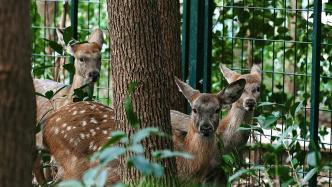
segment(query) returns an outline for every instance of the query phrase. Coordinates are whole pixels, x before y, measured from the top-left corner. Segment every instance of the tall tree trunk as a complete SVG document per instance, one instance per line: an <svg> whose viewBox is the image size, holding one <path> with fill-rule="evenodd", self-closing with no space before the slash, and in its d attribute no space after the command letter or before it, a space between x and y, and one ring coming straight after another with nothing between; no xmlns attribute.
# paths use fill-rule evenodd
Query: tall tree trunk
<svg viewBox="0 0 332 187"><path fill-rule="evenodd" d="M180 5L179 0L168 0L166 1L158 1L158 6L160 13L161 31L161 35L162 39L161 40L163 47L163 60L166 65L167 72L171 78L175 76L181 77L181 54L180 49L181 51L180 44L181 41L180 36ZM171 97L170 98L171 105L171 109L180 111L185 112L186 102L179 91L173 79L169 82L170 93Z"/></svg>
<svg viewBox="0 0 332 187"><path fill-rule="evenodd" d="M0 53L0 140L0 186L5 187L18 187L31 186L32 178L32 166L34 142L35 116L35 103L34 99L32 79L30 74L31 68L30 22L29 10L30 6L30 1L16 1L0 0L0 44L1 48Z"/></svg>
<svg viewBox="0 0 332 187"><path fill-rule="evenodd" d="M113 88L113 105L116 112L115 117L116 123L118 128L132 135L135 130L129 126L124 109L124 97L129 93L127 92L128 84L132 81L137 81L139 86L133 98L134 109L140 119L140 127L157 127L167 134L171 134L170 115L169 116L170 104L170 83L173 79L168 71L166 59L164 46L162 41L162 24L175 24L170 22L164 23L158 10L158 1L144 0L134 0L130 1L116 0L108 0L109 29L111 41L111 57ZM154 137L149 137L143 144L147 153L146 156L151 159L150 153L152 150L173 149L172 141L168 138ZM163 181L165 185L172 186L173 182L172 178L176 173L176 168L175 159L167 159L160 162L165 168L165 177ZM124 169L120 174L122 181L128 183L137 182L140 176L135 169ZM120 159L121 168L126 168L126 158L132 156L129 154Z"/></svg>

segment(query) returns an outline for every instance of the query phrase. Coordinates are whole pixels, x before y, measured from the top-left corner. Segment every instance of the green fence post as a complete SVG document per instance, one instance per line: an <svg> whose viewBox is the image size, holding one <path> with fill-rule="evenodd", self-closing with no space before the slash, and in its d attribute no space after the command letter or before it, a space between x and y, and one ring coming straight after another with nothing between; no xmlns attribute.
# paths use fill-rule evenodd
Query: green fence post
<svg viewBox="0 0 332 187"><path fill-rule="evenodd" d="M71 0L70 15L71 21L72 37L77 40L78 40L78 34L77 30L78 22L78 0ZM70 80L70 85L73 81L73 76L74 76L71 72L69 76ZM70 63L73 64L74 64L74 57L71 56L70 59Z"/></svg>
<svg viewBox="0 0 332 187"><path fill-rule="evenodd" d="M213 1L211 0L204 1L198 0L184 0L183 5L183 13L182 36L182 79L185 80L189 77L189 84L194 88L198 89L203 92L210 92L211 82L211 37L212 21Z"/></svg>
<svg viewBox="0 0 332 187"><path fill-rule="evenodd" d="M321 42L321 21L322 1L320 0L314 0L314 18L312 42L312 69L311 92L311 97L310 120L310 151L316 151L315 146L319 151L318 140L318 131L319 109L319 99L320 77L320 64ZM317 173L309 180L309 187L317 187Z"/></svg>

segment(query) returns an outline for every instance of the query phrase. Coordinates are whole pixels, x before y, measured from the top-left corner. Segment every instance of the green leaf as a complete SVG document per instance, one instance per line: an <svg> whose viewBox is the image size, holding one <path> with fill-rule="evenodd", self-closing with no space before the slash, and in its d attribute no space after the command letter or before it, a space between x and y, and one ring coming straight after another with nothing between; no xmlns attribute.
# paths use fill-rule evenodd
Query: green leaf
<svg viewBox="0 0 332 187"><path fill-rule="evenodd" d="M137 81L131 81L128 86L128 92L131 94L133 94L137 88L138 86L138 85Z"/></svg>
<svg viewBox="0 0 332 187"><path fill-rule="evenodd" d="M158 177L159 177L163 176L164 172L164 170L162 166L158 164L154 163L151 163L146 159L142 156L135 156L131 158L130 158L128 162L128 165L129 167L133 166L140 172L144 175L152 175Z"/></svg>
<svg viewBox="0 0 332 187"><path fill-rule="evenodd" d="M319 152L318 151L314 151L309 153L308 152L307 158L307 162L309 166L311 166L315 167L320 165L321 156Z"/></svg>
<svg viewBox="0 0 332 187"><path fill-rule="evenodd" d="M49 40L45 38L42 38L46 41L47 41L51 48L55 51L60 54L63 54L63 47L59 44L54 41Z"/></svg>
<svg viewBox="0 0 332 187"><path fill-rule="evenodd" d="M242 176L243 175L247 174L252 173L252 170L246 169L241 169L239 170L233 174L233 175L229 177L228 182L230 182L230 183L235 180Z"/></svg>
<svg viewBox="0 0 332 187"><path fill-rule="evenodd" d="M63 181L56 185L58 187L84 187L84 186L80 181L76 180L66 180L68 181Z"/></svg>
<svg viewBox="0 0 332 187"><path fill-rule="evenodd" d="M45 93L45 97L50 100L54 95L54 92L51 90L50 90Z"/></svg>
<svg viewBox="0 0 332 187"><path fill-rule="evenodd" d="M129 151L131 151L138 154L140 153L144 153L144 149L142 145L140 144L135 144L130 146L126 149Z"/></svg>
<svg viewBox="0 0 332 187"><path fill-rule="evenodd" d="M114 187L129 187L129 186L124 184L120 182L117 183L111 186Z"/></svg>
<svg viewBox="0 0 332 187"><path fill-rule="evenodd" d="M158 128L148 127L150 128L145 128L140 130L134 134L132 138L133 144L137 144L138 143L152 134L161 135L163 134L159 131L159 129Z"/></svg>
<svg viewBox="0 0 332 187"><path fill-rule="evenodd" d="M92 161L99 160L100 160L101 163L108 163L113 160L118 159L118 157L126 153L126 149L122 147L108 147L101 151L94 154L91 158Z"/></svg>
<svg viewBox="0 0 332 187"><path fill-rule="evenodd" d="M312 176L318 172L318 168L314 167L316 168L312 168L304 177L301 183L303 185L305 185L312 177Z"/></svg>
<svg viewBox="0 0 332 187"><path fill-rule="evenodd" d="M191 159L193 158L191 154L184 152L175 151L167 150L160 150L152 152L152 155L154 158L161 159L173 157L182 157L186 159Z"/></svg>
<svg viewBox="0 0 332 187"><path fill-rule="evenodd" d="M102 187L106 186L106 182L108 174L108 173L107 169L103 169L103 170L99 172L99 173L96 177L95 181L96 187Z"/></svg>
<svg viewBox="0 0 332 187"><path fill-rule="evenodd" d="M70 44L69 43L72 39L72 29L70 25L69 27L68 27L64 29L63 38L66 45Z"/></svg>
<svg viewBox="0 0 332 187"><path fill-rule="evenodd" d="M124 107L127 119L130 124L133 128L137 128L139 127L139 123L140 123L138 118L134 111L133 106L132 100L130 96L126 96L124 102Z"/></svg>
<svg viewBox="0 0 332 187"><path fill-rule="evenodd" d="M64 64L63 67L65 69L70 73L73 74L75 74L75 68L74 64L70 63L66 64Z"/></svg>
<svg viewBox="0 0 332 187"><path fill-rule="evenodd" d="M94 167L96 168L92 168L88 170L85 172L84 173L84 174L82 178L82 180L85 186L93 186L95 184L94 180L98 173L99 169L99 167Z"/></svg>
<svg viewBox="0 0 332 187"><path fill-rule="evenodd" d="M101 150L103 150L108 147L109 147L115 143L119 142L119 141L124 139L124 138L128 136L123 132L121 131L115 131L111 133L111 137L103 146Z"/></svg>

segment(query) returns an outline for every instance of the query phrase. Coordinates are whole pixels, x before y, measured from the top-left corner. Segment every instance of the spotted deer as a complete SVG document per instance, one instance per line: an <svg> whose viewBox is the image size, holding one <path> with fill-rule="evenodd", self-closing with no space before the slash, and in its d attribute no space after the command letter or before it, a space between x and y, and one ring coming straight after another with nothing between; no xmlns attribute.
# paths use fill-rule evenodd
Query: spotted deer
<svg viewBox="0 0 332 187"><path fill-rule="evenodd" d="M63 40L63 34L59 29L57 32L59 40L61 44L68 53L75 57L74 65L76 70L73 79L72 85L65 85L61 83L50 80L46 80L34 79L34 83L35 91L44 95L47 91L51 90L55 93L57 90L61 90L50 100L40 96L36 96L37 112L37 123L43 124L48 117L57 109L70 103L73 101L72 97L75 89L80 88L85 85L87 85L86 89L93 90L94 83L98 80L100 72L101 64L101 52L103 41L103 32L99 29L95 29L91 34L88 39L88 43L76 44L66 46ZM40 158L38 154L34 164L34 173L39 184L46 182L40 170ZM37 148L42 149L46 149L43 145L42 132L36 133L36 144Z"/></svg>
<svg viewBox="0 0 332 187"><path fill-rule="evenodd" d="M57 109L67 104L72 102L72 97L75 89L79 88L85 85L87 85L86 89L92 90L95 82L98 80L100 72L101 64L101 52L103 41L103 34L100 29L96 29L90 35L87 43L78 43L71 45L65 45L63 38L63 34L61 30L57 30L57 32L60 43L69 54L75 57L75 61L74 64L75 68L75 72L72 85L66 85L50 80L46 80L34 79L35 91L39 93L46 94L44 93L52 89L55 93L56 90L61 89L57 94L53 97L51 102L47 99L40 96L36 96L37 106L37 121L40 121L46 118L52 111Z"/></svg>
<svg viewBox="0 0 332 187"><path fill-rule="evenodd" d="M64 171L63 175L64 179L71 179L81 177L84 171L94 165L88 162L87 157L94 152L100 149L110 136L110 132L116 129L114 118L114 111L110 108L98 103L84 101L70 104L59 109L45 122L43 137L46 146L57 162ZM182 158L177 158L178 172L180 176L185 178L190 177L199 180L201 175L205 172L205 169L210 161L214 156L216 148L215 132L219 123L219 112L222 104L230 104L238 99L242 93L245 85L245 80L241 79L231 84L218 94L201 93L180 80L176 79L176 83L183 94L186 97L193 108L191 119L187 124L189 131L183 142L174 142L176 149L190 153L194 156L193 160L186 160ZM117 173L118 169L115 165L107 182L113 183L120 179Z"/></svg>

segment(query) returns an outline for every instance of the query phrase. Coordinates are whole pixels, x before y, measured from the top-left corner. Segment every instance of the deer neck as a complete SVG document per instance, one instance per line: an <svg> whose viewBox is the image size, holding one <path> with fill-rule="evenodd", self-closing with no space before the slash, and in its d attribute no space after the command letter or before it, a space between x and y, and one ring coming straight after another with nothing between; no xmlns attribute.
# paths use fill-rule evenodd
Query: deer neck
<svg viewBox="0 0 332 187"><path fill-rule="evenodd" d="M253 111L248 111L246 110L242 107L240 107L235 104L233 104L230 111L228 113L221 123L225 128L224 132L222 134L223 142L225 146L225 147L230 146L237 146L237 144L245 143L247 140L249 136L249 132L239 131L238 128L243 124L250 124L253 116Z"/></svg>
<svg viewBox="0 0 332 187"><path fill-rule="evenodd" d="M250 111L246 110L242 107L240 107L235 104L233 104L230 110L225 118L226 119L228 119L228 125L227 129L231 129L240 127L241 124L247 124L251 122L253 115L253 111Z"/></svg>
<svg viewBox="0 0 332 187"><path fill-rule="evenodd" d="M192 159L188 160L181 160L181 163L178 164L179 167L181 167L182 173L181 175L189 176L193 177L202 175L205 171L209 165L212 159L214 159L215 152L217 147L216 140L215 136L211 137L205 137L200 134L190 125L188 131L188 132L185 138L182 151L190 153L193 157Z"/></svg>
<svg viewBox="0 0 332 187"><path fill-rule="evenodd" d="M89 81L88 79L81 76L77 74L75 74L73 78L73 82L69 90L69 94L68 92L67 96L72 97L73 93L74 95L74 90L79 88L87 84L88 84L84 89L83 87L83 91L87 92L91 92L92 91L94 87L94 83L90 82Z"/></svg>

